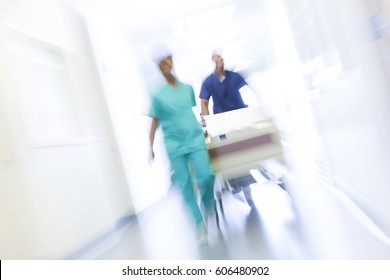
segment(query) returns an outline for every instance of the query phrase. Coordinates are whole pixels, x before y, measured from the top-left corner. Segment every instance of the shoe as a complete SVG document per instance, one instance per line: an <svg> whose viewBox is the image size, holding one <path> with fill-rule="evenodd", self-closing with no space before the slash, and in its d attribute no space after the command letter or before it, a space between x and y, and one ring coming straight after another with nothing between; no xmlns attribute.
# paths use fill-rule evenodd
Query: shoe
<svg viewBox="0 0 390 280"><path fill-rule="evenodd" d="M203 225L199 232L198 237L198 245L201 246L207 246L208 244L208 240L207 231L205 227Z"/></svg>
<svg viewBox="0 0 390 280"><path fill-rule="evenodd" d="M206 227L207 229L209 242L212 244L216 242L220 239L221 235L219 234L221 234L218 221L218 217L216 212L213 213L208 215L206 219Z"/></svg>

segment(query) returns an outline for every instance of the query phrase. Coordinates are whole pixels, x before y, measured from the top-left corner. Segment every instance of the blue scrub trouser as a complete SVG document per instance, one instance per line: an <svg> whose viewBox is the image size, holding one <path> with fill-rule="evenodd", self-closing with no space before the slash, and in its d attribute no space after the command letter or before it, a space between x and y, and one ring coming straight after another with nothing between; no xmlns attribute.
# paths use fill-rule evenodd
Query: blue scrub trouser
<svg viewBox="0 0 390 280"><path fill-rule="evenodd" d="M173 183L179 188L188 207L195 220L198 230L203 223L202 215L198 205L196 195L194 191L193 182L198 186L202 203L207 211L214 211L214 186L215 176L211 166L208 151L204 149L187 154L178 157L170 158L173 173L171 178Z"/></svg>

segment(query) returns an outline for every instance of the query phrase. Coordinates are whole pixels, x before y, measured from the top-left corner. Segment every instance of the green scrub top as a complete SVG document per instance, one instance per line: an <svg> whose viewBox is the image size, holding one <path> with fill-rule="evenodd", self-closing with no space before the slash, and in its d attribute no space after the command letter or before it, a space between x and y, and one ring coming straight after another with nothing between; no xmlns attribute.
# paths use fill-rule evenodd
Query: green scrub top
<svg viewBox="0 0 390 280"><path fill-rule="evenodd" d="M151 108L149 112L150 116L157 118L158 124L162 126L165 144L167 152L171 158L181 156L193 152L197 150L206 149L206 145L204 135L200 125L197 120L192 110L192 107L196 106L194 92L191 86L177 81L177 87L175 88L167 84L157 91L153 98Z"/></svg>

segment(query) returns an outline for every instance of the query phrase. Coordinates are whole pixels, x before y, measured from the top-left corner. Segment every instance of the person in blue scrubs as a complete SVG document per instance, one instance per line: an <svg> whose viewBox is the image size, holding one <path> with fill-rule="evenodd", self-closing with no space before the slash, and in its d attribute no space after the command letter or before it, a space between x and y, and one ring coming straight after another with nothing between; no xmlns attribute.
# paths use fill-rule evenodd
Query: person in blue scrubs
<svg viewBox="0 0 390 280"><path fill-rule="evenodd" d="M199 97L201 100L202 115L209 115L209 100L212 96L213 104L213 113L216 114L247 107L243 100L239 90L247 84L243 77L239 73L227 70L225 70L223 59L219 53L213 51L212 59L215 64L215 71L211 74L203 81Z"/></svg>
<svg viewBox="0 0 390 280"><path fill-rule="evenodd" d="M225 70L224 62L220 52L215 50L212 55L212 59L215 64L215 71L211 74L203 81L199 97L201 101L202 116L209 115L209 100L212 96L213 104L213 113L215 114L222 113L234 110L248 107L244 102L240 93L240 89L248 85L244 79L239 73L227 70ZM231 183L233 193L237 193L243 190L244 187L248 186L240 181L239 185ZM219 139L224 139L225 135L221 135ZM207 125L202 118L203 126Z"/></svg>
<svg viewBox="0 0 390 280"><path fill-rule="evenodd" d="M185 202L188 206L198 230L199 238L205 238L206 230L202 214L198 205L193 183L199 188L200 197L206 212L212 216L215 212L214 189L215 176L212 169L203 131L194 114L192 109L196 104L194 92L192 87L179 81L172 73L173 63L172 56L169 51L159 49L160 54L155 61L158 65L167 83L157 91L153 98L149 114L152 118L152 123L150 133L150 140L152 152L156 128L161 125L164 136L164 141L169 159L171 164L172 172L171 179L174 186L178 187L183 196Z"/></svg>

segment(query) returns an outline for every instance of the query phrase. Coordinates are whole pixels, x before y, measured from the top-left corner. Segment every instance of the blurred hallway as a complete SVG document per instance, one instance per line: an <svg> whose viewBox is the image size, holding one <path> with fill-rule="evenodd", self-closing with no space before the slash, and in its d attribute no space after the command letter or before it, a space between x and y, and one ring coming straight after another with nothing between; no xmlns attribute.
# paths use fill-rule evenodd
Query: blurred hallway
<svg viewBox="0 0 390 280"><path fill-rule="evenodd" d="M351 201L335 194L328 178L324 177L309 159L295 155L288 170L279 165L274 165L285 175L287 192L275 183L257 174L256 178L259 183L254 183L240 192L224 191L222 195L222 210L219 204L218 210L220 222L220 232L213 226L208 236L209 245L199 245L188 222L178 195L173 190L162 200L130 220L110 236L70 257L72 259L103 259L107 260L142 259L167 260L171 259L235 259L244 260L257 259L271 260L350 259L370 259L377 260L390 258L389 239L372 223L366 221L371 218L361 216L357 206ZM306 192L304 201L300 201L294 197L293 189L298 188ZM298 152L299 147L295 147L293 151Z"/></svg>
<svg viewBox="0 0 390 280"><path fill-rule="evenodd" d="M390 142L390 2L386 0L148 0L136 1L114 0L0 0L0 259L390 259L390 150L388 146ZM268 169L284 176L286 190L256 173L258 182L238 193L222 192L222 208L218 207L221 235L211 229L208 246L199 247L177 194L169 190L170 182L169 162L164 148L161 131L157 131L154 164L150 164L149 121L148 111L152 94L162 78L150 55L150 47L159 40L168 44L174 54L175 73L180 80L193 86L198 104L201 81L212 71L211 50L222 45L226 67L243 74L250 90L244 101L251 107L259 108L276 123L284 153L284 167L269 160ZM199 117L200 103L193 111Z"/></svg>

